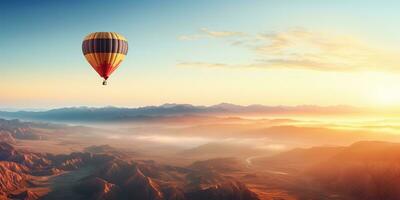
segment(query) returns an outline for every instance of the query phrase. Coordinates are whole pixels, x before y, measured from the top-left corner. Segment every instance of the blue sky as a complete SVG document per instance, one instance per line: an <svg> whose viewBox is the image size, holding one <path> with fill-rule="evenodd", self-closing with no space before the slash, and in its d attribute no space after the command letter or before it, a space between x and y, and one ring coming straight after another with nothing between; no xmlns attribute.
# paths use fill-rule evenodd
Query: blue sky
<svg viewBox="0 0 400 200"><path fill-rule="evenodd" d="M155 1L56 1L34 0L30 1L1 1L0 24L2 28L0 35L0 73L5 84L0 89L5 98L0 99L0 107L49 107L83 105L101 106L105 105L136 106L171 102L201 104L212 104L222 102L245 104L259 103L264 104L357 104L368 105L378 103L365 93L368 88L376 88L379 97L388 83L392 89L384 93L386 103L397 101L400 97L387 95L398 89L397 72L391 67L361 66L364 62L350 64L346 70L337 67L323 68L332 64L351 62L341 53L333 52L329 62L317 67L318 62L307 62L310 66L293 67L293 60L289 60L291 65L266 67L260 60L277 61L287 57L288 53L272 59L243 45L231 45L236 42L248 43L263 34L273 34L280 33L298 43L303 43L290 31L299 29L309 35L308 42L314 38L327 38L333 46L347 45L341 38L347 37L356 38L350 44L359 57L370 48L379 55L379 59L368 60L369 63L385 62L396 67L397 62L393 55L400 44L400 28L397 24L400 18L398 10L400 3L393 1L366 1L346 0L328 1L306 0L301 1L281 0L271 1L253 0ZM110 85L106 88L99 86L100 79L87 63L81 52L81 42L85 35L99 31L112 31L122 33L129 41L130 49L126 60L110 79ZM289 51L307 55L307 48L296 46ZM344 81L354 82L352 89L337 83ZM339 99L324 91L333 90L335 95L344 97ZM317 88L313 85L316 81L323 83ZM319 61L331 52L324 52ZM248 70L245 66L253 66L257 69ZM391 49L388 53L376 49ZM365 86L364 79L372 80ZM360 50L360 46L369 46ZM342 71L357 71L348 73Z"/></svg>

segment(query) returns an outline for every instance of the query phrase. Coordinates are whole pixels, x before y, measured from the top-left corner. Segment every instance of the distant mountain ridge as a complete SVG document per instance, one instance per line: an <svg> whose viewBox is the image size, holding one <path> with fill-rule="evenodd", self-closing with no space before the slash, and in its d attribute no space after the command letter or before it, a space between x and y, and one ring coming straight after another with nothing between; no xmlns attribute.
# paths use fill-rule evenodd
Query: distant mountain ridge
<svg viewBox="0 0 400 200"><path fill-rule="evenodd" d="M358 113L362 112L362 109L349 106L316 106L312 105L290 106L271 106L257 105L257 104L245 106L225 103L209 106L197 106L189 104L165 104L158 106L150 106L134 108L112 107L111 106L99 108L89 107L72 107L53 109L45 111L22 111L14 112L0 111L0 117L25 119L32 120L43 120L66 121L104 121L145 120L149 118L182 115L196 115L219 114L223 115L238 114L329 114Z"/></svg>

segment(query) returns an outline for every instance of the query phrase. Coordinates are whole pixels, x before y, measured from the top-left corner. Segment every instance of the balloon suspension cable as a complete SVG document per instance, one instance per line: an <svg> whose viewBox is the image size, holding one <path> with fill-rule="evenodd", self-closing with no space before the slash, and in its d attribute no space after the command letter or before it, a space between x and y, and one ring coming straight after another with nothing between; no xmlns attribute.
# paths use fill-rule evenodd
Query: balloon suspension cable
<svg viewBox="0 0 400 200"><path fill-rule="evenodd" d="M104 82L101 84L106 85L107 85L107 80L106 79L102 81Z"/></svg>

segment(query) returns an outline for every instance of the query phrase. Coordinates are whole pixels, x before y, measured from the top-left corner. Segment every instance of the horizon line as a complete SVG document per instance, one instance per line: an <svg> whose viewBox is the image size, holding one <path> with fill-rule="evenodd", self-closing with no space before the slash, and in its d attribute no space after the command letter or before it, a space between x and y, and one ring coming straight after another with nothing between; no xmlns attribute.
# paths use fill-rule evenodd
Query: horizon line
<svg viewBox="0 0 400 200"><path fill-rule="evenodd" d="M400 108L400 106L356 106L348 104L335 104L329 105L307 104L288 105L280 104L238 104L222 102L217 104L201 104L179 103L168 103L138 106L124 106L108 105L100 106L78 105L71 105L48 107L0 107L0 112L43 112L53 110L71 108L71 109L76 108L86 108L90 109L91 108L96 109L107 108L130 109L136 109L150 107L156 107L169 106L167 105L174 106L184 106L184 105L196 107L203 107L207 108L215 106L223 106L224 104L232 106L249 107L253 106L272 107L284 107L288 108L305 107L309 106L310 107L326 108L341 107L345 107L357 109L374 109L381 108L379 109L396 108Z"/></svg>

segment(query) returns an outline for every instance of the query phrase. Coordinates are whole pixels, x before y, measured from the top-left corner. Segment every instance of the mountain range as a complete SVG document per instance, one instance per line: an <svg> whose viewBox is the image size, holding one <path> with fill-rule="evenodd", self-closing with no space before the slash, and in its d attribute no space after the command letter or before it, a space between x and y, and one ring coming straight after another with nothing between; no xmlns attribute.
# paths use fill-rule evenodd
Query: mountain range
<svg viewBox="0 0 400 200"><path fill-rule="evenodd" d="M275 106L253 105L244 106L226 103L216 104L218 105L206 106L197 106L189 104L165 104L158 106L150 106L134 108L112 107L103 107L99 108L91 107L72 107L53 109L45 111L20 111L14 112L4 111L0 111L0 117L7 118L15 118L31 120L65 121L87 122L104 121L142 121L171 116L188 115L222 115L245 114L270 115L287 114L314 114L318 115L325 114L355 114L363 112L365 111L360 108L348 106L316 106L312 105L292 106Z"/></svg>
<svg viewBox="0 0 400 200"><path fill-rule="evenodd" d="M244 184L232 177L223 175L220 171L205 167L196 163L192 166L184 167L178 167L160 164L150 160L146 161L127 161L111 155L76 152L68 155L59 155L35 153L15 149L12 145L5 142L0 142L0 199L23 199L27 200L44 199L87 199L100 200L131 199L156 200L199 200L203 199L216 200L259 200L258 196ZM47 183L42 182L50 176L55 177L58 181L53 180L54 187L51 191L41 192ZM63 177L63 173L67 176L75 176L76 181Z"/></svg>

